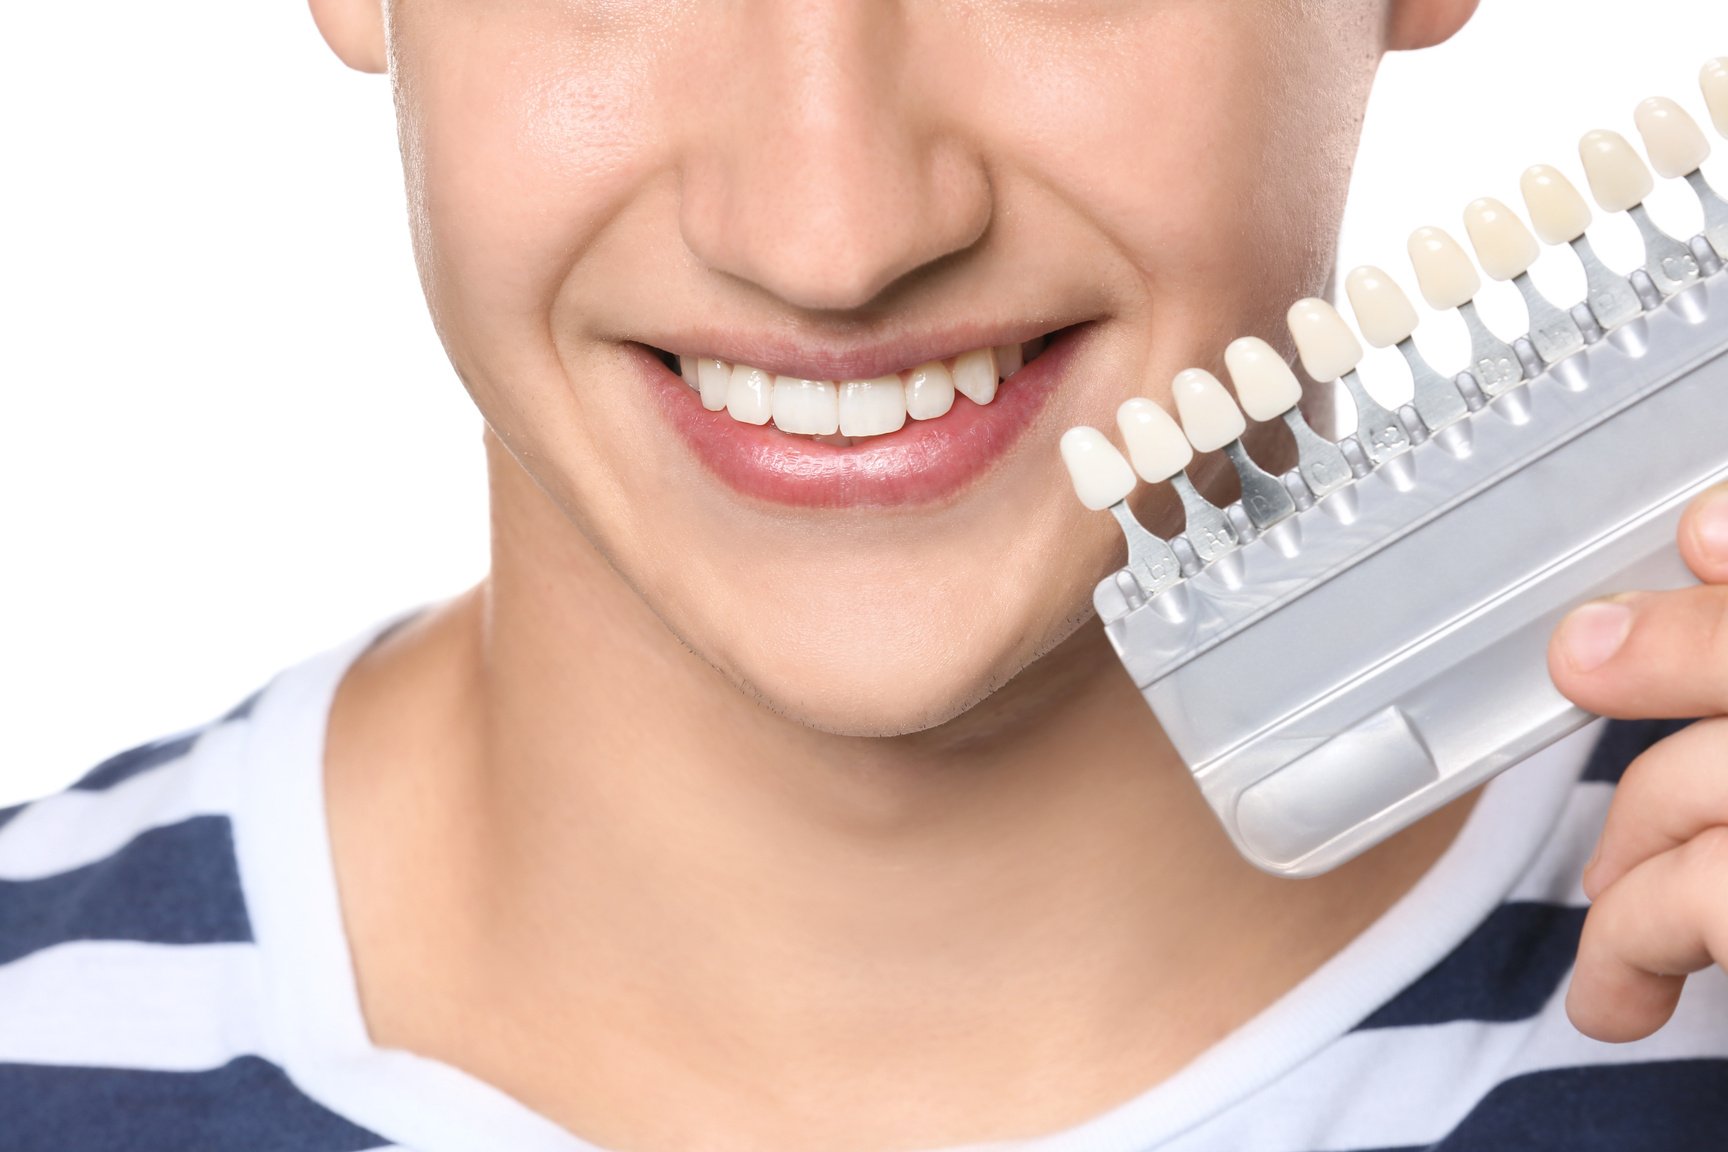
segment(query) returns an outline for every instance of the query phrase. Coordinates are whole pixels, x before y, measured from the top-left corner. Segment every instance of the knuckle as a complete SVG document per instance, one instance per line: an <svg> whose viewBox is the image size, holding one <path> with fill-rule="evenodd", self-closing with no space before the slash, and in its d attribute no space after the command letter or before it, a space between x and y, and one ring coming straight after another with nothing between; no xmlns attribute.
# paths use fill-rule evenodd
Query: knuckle
<svg viewBox="0 0 1728 1152"><path fill-rule="evenodd" d="M1685 872L1694 875L1700 874L1712 878L1728 876L1728 826L1714 825L1700 832L1685 843L1680 849L1680 862Z"/></svg>

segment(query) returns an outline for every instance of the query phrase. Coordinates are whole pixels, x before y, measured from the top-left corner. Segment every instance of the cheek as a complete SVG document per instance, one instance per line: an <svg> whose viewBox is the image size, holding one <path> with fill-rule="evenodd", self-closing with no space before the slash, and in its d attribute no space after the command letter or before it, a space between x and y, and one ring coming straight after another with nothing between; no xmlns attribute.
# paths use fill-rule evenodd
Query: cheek
<svg viewBox="0 0 1728 1152"><path fill-rule="evenodd" d="M1282 306L1319 288L1327 273L1375 55L1363 31L1343 15L1357 0L1337 0L1338 16L1300 18L1287 3L1219 4L1212 0L1178 0L1139 8L1135 23L1079 52L1053 51L992 93L996 109L978 121L1014 128L997 146L1020 153L1132 261L1150 292L1159 329L1177 315L1186 343L1199 334L1222 342L1244 333L1232 324L1281 327ZM1014 53L1024 57L1034 46L1021 42Z"/></svg>
<svg viewBox="0 0 1728 1152"><path fill-rule="evenodd" d="M410 28L399 48L399 109L417 254L433 317L459 371L472 383L484 375L532 378L554 354L547 319L561 287L573 279L583 254L654 172L657 158L649 52L633 50L630 42L593 41L545 27L547 16L528 5L483 20L443 21L436 35L419 42Z"/></svg>

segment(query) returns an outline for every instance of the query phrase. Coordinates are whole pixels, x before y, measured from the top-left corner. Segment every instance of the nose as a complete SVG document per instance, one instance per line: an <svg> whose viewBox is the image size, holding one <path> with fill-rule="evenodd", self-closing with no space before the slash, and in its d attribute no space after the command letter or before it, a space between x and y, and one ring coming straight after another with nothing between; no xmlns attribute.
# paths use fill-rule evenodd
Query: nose
<svg viewBox="0 0 1728 1152"><path fill-rule="evenodd" d="M945 111L940 75L921 63L903 5L896 0L748 0L729 9L728 30L718 35L730 50L713 53L696 86L700 130L686 142L681 167L680 223L686 245L704 265L754 285L796 309L828 313L864 308L907 275L978 243L993 213L988 173Z"/></svg>

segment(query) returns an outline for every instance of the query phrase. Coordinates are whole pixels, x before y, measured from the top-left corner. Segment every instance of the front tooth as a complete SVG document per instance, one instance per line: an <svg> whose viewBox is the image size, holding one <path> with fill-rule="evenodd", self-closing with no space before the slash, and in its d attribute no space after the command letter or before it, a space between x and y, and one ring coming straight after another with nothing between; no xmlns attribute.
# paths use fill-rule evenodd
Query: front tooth
<svg viewBox="0 0 1728 1152"><path fill-rule="evenodd" d="M1239 439L1247 428L1241 411L1215 376L1206 370L1190 368L1180 373L1173 380L1172 391L1177 407L1181 425L1192 447L1199 452L1216 451Z"/></svg>
<svg viewBox="0 0 1728 1152"><path fill-rule="evenodd" d="M1244 337L1233 341L1225 350L1224 360L1242 407L1252 419L1263 422L1276 419L1297 405L1301 398L1301 385L1284 359L1265 341L1257 337Z"/></svg>
<svg viewBox="0 0 1728 1152"><path fill-rule="evenodd" d="M1501 202L1493 198L1481 198L1474 201L1465 209L1464 218L1467 234L1484 271L1496 281L1510 281L1528 271L1540 254L1536 239L1517 216Z"/></svg>
<svg viewBox="0 0 1728 1152"><path fill-rule="evenodd" d="M952 376L954 388L978 405L989 404L997 394L998 372L993 349L986 348L966 352L956 358Z"/></svg>
<svg viewBox="0 0 1728 1152"><path fill-rule="evenodd" d="M1728 138L1728 56L1711 60L1704 65L1700 75L1700 86L1715 127L1720 135Z"/></svg>
<svg viewBox="0 0 1728 1152"><path fill-rule="evenodd" d="M1118 424L1128 448L1134 471L1151 484L1169 479L1185 469L1193 457L1193 448L1177 423L1164 409L1147 398L1133 398L1121 404L1117 416Z"/></svg>
<svg viewBox="0 0 1728 1152"><path fill-rule="evenodd" d="M1317 298L1305 298L1291 307L1287 317L1289 327L1305 370L1317 382L1324 383L1339 379L1356 367L1363 355L1360 343L1333 306Z"/></svg>
<svg viewBox="0 0 1728 1152"><path fill-rule="evenodd" d="M1011 376L1024 365L1022 347L1019 342L994 348L997 370L1000 378L1005 379Z"/></svg>
<svg viewBox="0 0 1728 1152"><path fill-rule="evenodd" d="M1353 270L1346 278L1346 291L1364 338L1374 347L1383 348L1395 346L1411 336L1418 323L1417 314L1401 287L1382 270L1373 266L1362 266Z"/></svg>
<svg viewBox="0 0 1728 1152"><path fill-rule="evenodd" d="M1697 123L1687 112L1672 100L1661 97L1652 97L1642 102L1635 111L1635 124L1643 140L1651 164L1659 175L1666 179L1682 178L1701 167L1710 154L1710 145Z"/></svg>
<svg viewBox="0 0 1728 1152"><path fill-rule="evenodd" d="M782 431L795 434L832 435L838 432L839 424L837 389L834 382L777 376L774 380L772 391L772 411L775 424Z"/></svg>
<svg viewBox="0 0 1728 1152"><path fill-rule="evenodd" d="M950 410L954 402L955 390L953 378L944 365L939 362L931 362L920 366L907 373L904 389L907 412L911 419L926 420L942 416Z"/></svg>
<svg viewBox="0 0 1728 1152"><path fill-rule="evenodd" d="M1122 455L1096 428L1079 425L1065 432L1059 442L1060 452L1080 501L1089 509L1096 511L1103 510L1124 500L1137 484L1134 472Z"/></svg>
<svg viewBox="0 0 1728 1152"><path fill-rule="evenodd" d="M840 386L838 405L839 430L842 435L853 437L876 436L896 431L904 425L907 415L905 390L898 376L892 375L863 381L847 381Z"/></svg>
<svg viewBox="0 0 1728 1152"><path fill-rule="evenodd" d="M1626 140L1617 133L1606 130L1593 130L1580 140L1580 155L1592 193L1600 207L1607 212L1624 212L1642 203L1653 190L1653 179L1648 168Z"/></svg>
<svg viewBox="0 0 1728 1152"><path fill-rule="evenodd" d="M715 359L703 358L697 362L696 373L701 402L706 410L717 411L728 406L730 391L730 380L734 370L725 363Z"/></svg>
<svg viewBox="0 0 1728 1152"><path fill-rule="evenodd" d="M1421 291L1430 306L1439 311L1455 309L1472 300L1480 289L1480 279L1475 268L1456 241L1443 228L1425 227L1414 231L1408 241L1408 253Z"/></svg>
<svg viewBox="0 0 1728 1152"><path fill-rule="evenodd" d="M773 379L761 370L738 365L731 371L727 389L726 408L733 420L754 425L765 425L773 415Z"/></svg>
<svg viewBox="0 0 1728 1152"><path fill-rule="evenodd" d="M698 362L696 358L688 356L679 356L679 372L684 381L693 389L699 389Z"/></svg>
<svg viewBox="0 0 1728 1152"><path fill-rule="evenodd" d="M1536 232L1544 243L1555 246L1569 244L1585 233L1592 219L1590 208L1576 188L1564 174L1549 165L1537 164L1526 170L1520 181L1521 191Z"/></svg>

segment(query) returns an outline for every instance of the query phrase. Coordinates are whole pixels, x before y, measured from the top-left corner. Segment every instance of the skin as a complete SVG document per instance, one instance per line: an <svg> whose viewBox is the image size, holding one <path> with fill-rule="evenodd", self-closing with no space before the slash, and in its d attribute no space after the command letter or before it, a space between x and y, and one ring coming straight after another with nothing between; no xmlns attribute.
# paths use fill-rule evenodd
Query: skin
<svg viewBox="0 0 1728 1152"><path fill-rule="evenodd" d="M312 0L325 39L353 67L393 73L418 261L440 337L487 423L494 566L481 585L387 637L358 662L337 693L326 754L327 803L344 910L371 1038L460 1066L601 1146L649 1150L933 1147L1026 1137L1075 1124L1160 1082L1306 977L1404 893L1454 839L1472 795L1325 877L1293 883L1256 872L1231 847L1086 614L1091 584L1119 561L1114 523L1075 504L1053 445L1070 423L1101 424L1129 394L1168 401L1167 380L1247 332L1273 337L1288 301L1324 291L1362 106L1380 53L1444 40L1471 14L1472 0L841 4L762 0L744 4ZM702 326L785 337L819 355L965 323L1049 326L1089 322L1090 344L1017 449L952 499L907 509L793 509L745 500L708 476L660 424L623 342L702 353ZM1683 973L1723 959L1728 920L1708 908L1728 863L1720 720L1664 742L1633 766L1610 815L1569 1006L1581 1029L1607 1039L1643 1035L1666 1019ZM1590 709L1637 717L1724 711L1721 638L1728 556L1704 550L1708 504L1689 515L1681 542L1706 588L1635 598L1630 639L1594 671L1570 663L1571 617L1555 640L1555 683ZM1169 531L1172 509L1144 489L1143 519Z"/></svg>

